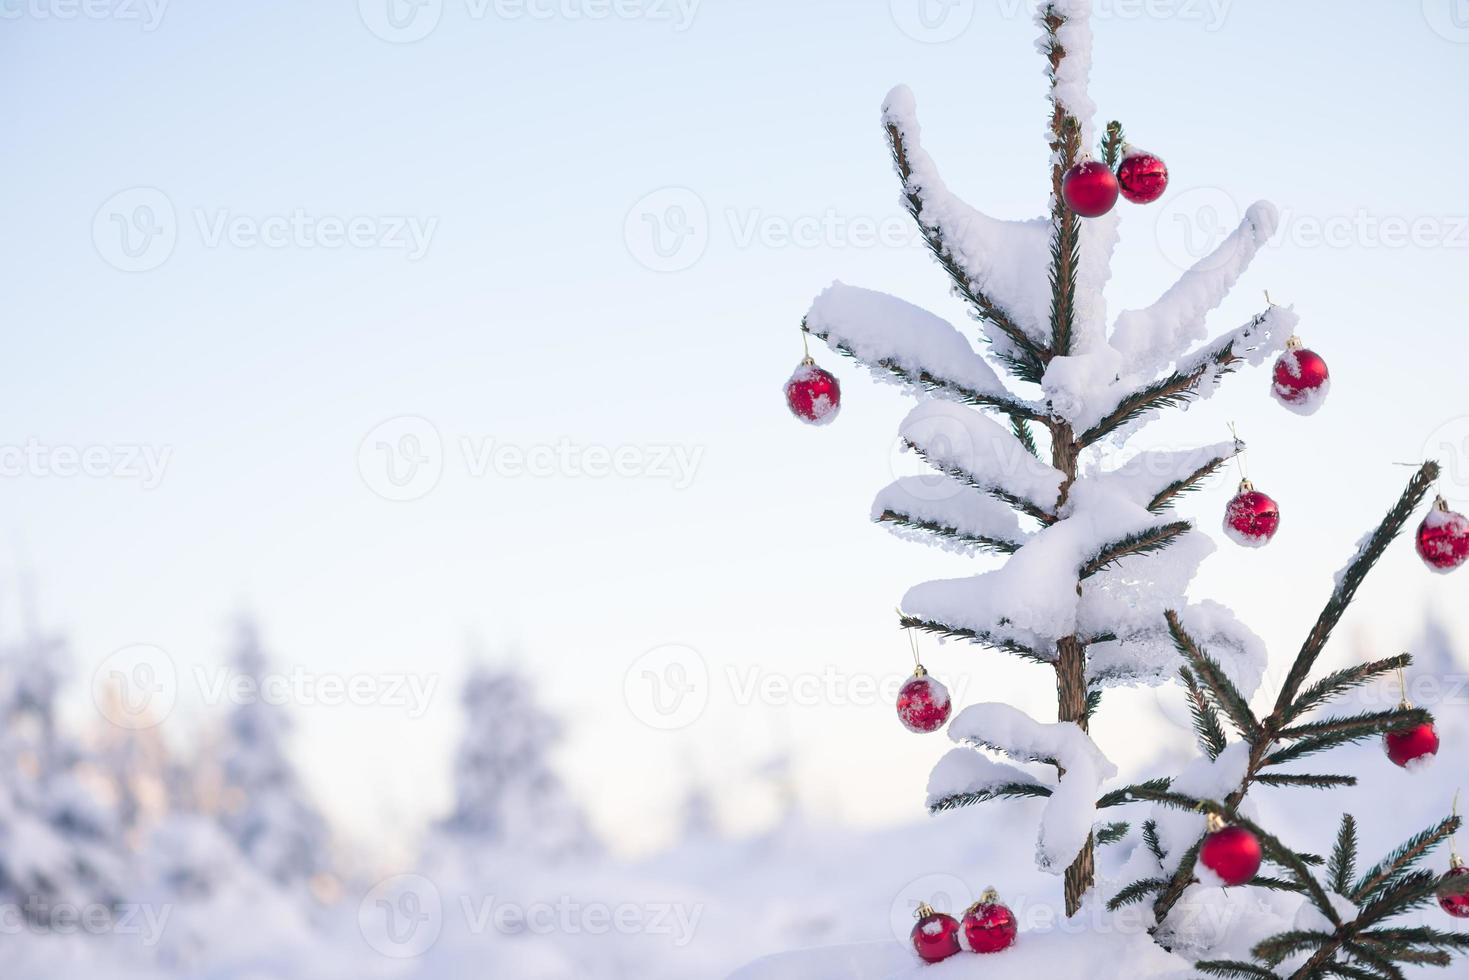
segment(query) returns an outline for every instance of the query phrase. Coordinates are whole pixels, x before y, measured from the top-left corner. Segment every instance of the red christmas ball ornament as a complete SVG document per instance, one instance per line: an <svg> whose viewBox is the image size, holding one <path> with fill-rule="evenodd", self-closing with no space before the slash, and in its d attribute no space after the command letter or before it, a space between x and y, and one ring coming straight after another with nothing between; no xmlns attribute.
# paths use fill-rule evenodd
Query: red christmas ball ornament
<svg viewBox="0 0 1469 980"><path fill-rule="evenodd" d="M1440 740L1433 723L1424 723L1404 729L1386 733L1384 737L1385 751L1393 763L1402 768L1415 768L1415 763L1421 765L1436 755L1440 745Z"/></svg>
<svg viewBox="0 0 1469 980"><path fill-rule="evenodd" d="M989 888L966 912L963 921L964 935L970 949L976 953L997 953L1014 944L1019 929L1013 912L1000 902L997 892Z"/></svg>
<svg viewBox="0 0 1469 980"><path fill-rule="evenodd" d="M1199 857L1200 863L1216 874L1227 887L1242 885L1254 879L1264 858L1260 840L1251 832L1241 827L1226 825L1217 815L1211 814L1209 820L1209 833L1200 848Z"/></svg>
<svg viewBox="0 0 1469 980"><path fill-rule="evenodd" d="M1443 574L1453 571L1469 560L1469 520L1463 515L1451 510L1444 498L1438 497L1433 508L1417 530L1416 543L1418 554L1431 570Z"/></svg>
<svg viewBox="0 0 1469 980"><path fill-rule="evenodd" d="M1237 495L1227 504L1223 525L1224 532L1233 541L1247 547L1261 547L1269 542L1278 530L1280 519L1279 508L1275 501L1267 495L1256 490L1248 480L1242 480Z"/></svg>
<svg viewBox="0 0 1469 980"><path fill-rule="evenodd" d="M1303 346L1299 338L1293 337L1288 341L1287 349L1276 361L1273 374L1272 395L1281 405L1298 414L1311 415L1321 407L1330 389L1329 371L1325 361L1319 355Z"/></svg>
<svg viewBox="0 0 1469 980"><path fill-rule="evenodd" d="M1131 203L1146 204L1156 200L1165 192L1168 182L1168 170L1163 160L1154 154L1124 146L1124 155L1116 174L1121 195Z"/></svg>
<svg viewBox="0 0 1469 980"><path fill-rule="evenodd" d="M802 421L815 425L825 425L834 420L839 412L841 395L839 381L831 373L817 366L808 356L798 366L785 385L785 394L790 411Z"/></svg>
<svg viewBox="0 0 1469 980"><path fill-rule="evenodd" d="M919 665L914 674L900 689L896 705L897 714L903 725L909 730L916 733L930 733L939 729L948 720L952 707L949 693L946 687Z"/></svg>
<svg viewBox="0 0 1469 980"><path fill-rule="evenodd" d="M1465 867L1463 862L1458 854L1453 854L1451 868L1440 882L1437 891L1437 897L1440 905L1449 915L1459 918L1469 918L1469 867Z"/></svg>
<svg viewBox="0 0 1469 980"><path fill-rule="evenodd" d="M1119 193L1118 180L1104 163L1089 159L1082 159L1067 170L1062 178L1062 196L1067 206L1074 212L1083 217L1099 217L1109 212L1115 205Z"/></svg>
<svg viewBox="0 0 1469 980"><path fill-rule="evenodd" d="M917 913L918 920L910 935L911 942L918 956L927 963L941 962L962 950L959 937L961 929L959 922L952 916L936 911L926 903L919 906Z"/></svg>

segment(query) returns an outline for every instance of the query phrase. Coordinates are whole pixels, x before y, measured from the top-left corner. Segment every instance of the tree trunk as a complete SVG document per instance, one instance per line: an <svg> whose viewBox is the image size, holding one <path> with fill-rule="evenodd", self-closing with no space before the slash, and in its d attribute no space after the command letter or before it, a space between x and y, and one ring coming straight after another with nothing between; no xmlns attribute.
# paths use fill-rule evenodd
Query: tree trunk
<svg viewBox="0 0 1469 980"><path fill-rule="evenodd" d="M1075 722L1084 732L1090 730L1087 715L1086 648L1075 635L1058 640L1056 666L1059 722ZM1095 883L1094 838L1089 836L1082 850L1065 873L1065 905L1068 918L1080 910L1082 897ZM1078 455L1070 426L1063 422L1052 425L1052 465L1065 475L1057 506L1063 504L1076 477ZM1080 594L1079 581L1076 588Z"/></svg>

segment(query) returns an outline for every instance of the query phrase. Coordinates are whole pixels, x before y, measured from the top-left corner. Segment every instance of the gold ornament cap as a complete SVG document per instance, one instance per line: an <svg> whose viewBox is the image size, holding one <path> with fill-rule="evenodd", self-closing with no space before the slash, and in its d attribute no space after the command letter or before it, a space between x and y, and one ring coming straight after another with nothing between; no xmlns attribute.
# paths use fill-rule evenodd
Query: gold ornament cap
<svg viewBox="0 0 1469 980"><path fill-rule="evenodd" d="M1292 335L1288 340L1286 344L1287 350L1292 351L1303 349L1304 345L1303 341L1296 335Z"/></svg>
<svg viewBox="0 0 1469 980"><path fill-rule="evenodd" d="M935 914L935 909L926 902L921 902L918 906L915 913L915 918L920 919L926 918Z"/></svg>

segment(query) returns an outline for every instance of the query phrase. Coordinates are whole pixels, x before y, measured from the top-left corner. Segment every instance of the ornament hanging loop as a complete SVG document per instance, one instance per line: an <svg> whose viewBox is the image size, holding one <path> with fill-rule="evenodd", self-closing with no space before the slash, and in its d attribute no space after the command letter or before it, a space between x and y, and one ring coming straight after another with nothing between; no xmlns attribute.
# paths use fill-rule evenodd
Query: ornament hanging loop
<svg viewBox="0 0 1469 980"><path fill-rule="evenodd" d="M1235 422L1229 422L1228 426L1236 448L1235 463L1241 479L1240 490L1246 492L1253 489L1253 485L1249 482L1246 460L1247 445L1238 434Z"/></svg>
<svg viewBox="0 0 1469 980"><path fill-rule="evenodd" d="M803 354L802 365L807 366L812 366L815 364L814 359L810 355L808 339L808 332L804 327L800 330L803 346Z"/></svg>

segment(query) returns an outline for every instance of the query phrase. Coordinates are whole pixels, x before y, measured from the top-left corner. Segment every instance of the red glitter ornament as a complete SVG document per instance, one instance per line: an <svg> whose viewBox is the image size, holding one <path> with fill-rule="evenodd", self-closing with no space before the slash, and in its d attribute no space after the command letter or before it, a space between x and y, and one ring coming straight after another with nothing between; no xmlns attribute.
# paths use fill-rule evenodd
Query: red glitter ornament
<svg viewBox="0 0 1469 980"><path fill-rule="evenodd" d="M917 911L918 921L912 930L910 936L913 947L920 958L929 963L941 962L960 951L960 924L954 917L936 911L925 903L919 906Z"/></svg>
<svg viewBox="0 0 1469 980"><path fill-rule="evenodd" d="M1298 414L1311 415L1321 407L1330 389L1330 379L1327 364L1319 355L1303 346L1299 338L1293 337L1288 341L1287 349L1276 361L1273 374L1272 395L1281 405Z"/></svg>
<svg viewBox="0 0 1469 980"><path fill-rule="evenodd" d="M1469 519L1450 509L1444 498L1438 497L1435 504L1418 529L1416 537L1416 544L1418 553L1427 566L1435 572L1445 574L1458 568L1469 558Z"/></svg>
<svg viewBox="0 0 1469 980"><path fill-rule="evenodd" d="M808 356L798 366L785 385L785 394L790 411L802 421L815 425L825 425L834 420L839 412L841 395L839 382L831 373L817 366Z"/></svg>
<svg viewBox="0 0 1469 980"><path fill-rule="evenodd" d="M1268 543L1278 530L1280 519L1279 507L1271 497L1256 490L1248 480L1242 480L1237 494L1226 507L1223 530L1230 539L1246 547L1260 547Z"/></svg>
<svg viewBox="0 0 1469 980"><path fill-rule="evenodd" d="M1388 732L1384 736L1384 749L1393 763L1404 768L1416 768L1415 763L1435 757L1441 743L1434 725L1431 721ZM1407 697L1407 686L1404 672L1400 668L1398 672L1399 684L1403 695L1398 707L1402 710L1410 710L1415 706Z"/></svg>
<svg viewBox="0 0 1469 980"><path fill-rule="evenodd" d="M918 733L930 733L942 727L949 717L952 708L949 692L944 685L929 675L920 664L914 674L900 689L896 705L897 714L903 725L911 731Z"/></svg>
<svg viewBox="0 0 1469 980"><path fill-rule="evenodd" d="M976 953L997 953L1014 944L1019 929L1013 912L1000 902L997 892L989 888L966 912L963 921L964 935L970 949Z"/></svg>
<svg viewBox="0 0 1469 980"><path fill-rule="evenodd" d="M1253 833L1243 827L1227 826L1217 815L1211 814L1209 818L1210 831L1200 848L1199 861L1218 876L1226 886L1238 886L1253 880L1260 868L1263 858L1263 851L1259 840Z"/></svg>
<svg viewBox="0 0 1469 980"><path fill-rule="evenodd" d="M1114 207L1119 193L1118 180L1102 162L1084 158L1067 170L1062 179L1062 195L1067 207L1082 217L1098 217L1107 213Z"/></svg>
<svg viewBox="0 0 1469 980"><path fill-rule="evenodd" d="M1459 918L1469 918L1469 867L1465 867L1461 858L1456 854L1452 857L1451 868L1440 882L1437 891L1437 897L1440 905L1449 915Z"/></svg>
<svg viewBox="0 0 1469 980"><path fill-rule="evenodd" d="M1124 155L1116 174L1121 195L1131 203L1146 204L1156 200L1165 192L1168 182L1168 172L1163 160L1154 154L1124 146Z"/></svg>
<svg viewBox="0 0 1469 980"><path fill-rule="evenodd" d="M1440 739L1433 724L1428 722L1401 730L1386 733L1384 737L1385 750L1393 763L1404 768L1413 768L1413 763L1435 756L1440 746Z"/></svg>

